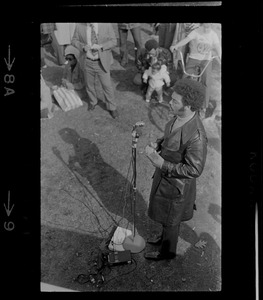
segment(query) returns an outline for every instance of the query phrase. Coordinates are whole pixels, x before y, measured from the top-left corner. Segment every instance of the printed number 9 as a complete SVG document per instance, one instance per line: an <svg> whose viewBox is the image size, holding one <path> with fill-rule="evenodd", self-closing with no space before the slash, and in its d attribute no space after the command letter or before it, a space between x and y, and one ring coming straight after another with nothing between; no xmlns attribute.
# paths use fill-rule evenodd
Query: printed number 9
<svg viewBox="0 0 263 300"><path fill-rule="evenodd" d="M4 226L5 230L10 231L12 231L13 230L15 226L13 222L8 222L9 223L6 222L5 221ZM7 223L7 227L6 224Z"/></svg>

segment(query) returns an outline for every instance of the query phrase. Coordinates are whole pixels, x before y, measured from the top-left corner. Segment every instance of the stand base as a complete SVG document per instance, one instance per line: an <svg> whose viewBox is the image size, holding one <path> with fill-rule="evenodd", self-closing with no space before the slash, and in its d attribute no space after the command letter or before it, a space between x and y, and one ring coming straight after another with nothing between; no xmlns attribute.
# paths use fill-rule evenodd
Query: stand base
<svg viewBox="0 0 263 300"><path fill-rule="evenodd" d="M139 235L138 234L133 237L134 236L127 236L124 240L122 245L125 250L130 250L132 254L133 253L138 253L145 249L146 244L144 239Z"/></svg>

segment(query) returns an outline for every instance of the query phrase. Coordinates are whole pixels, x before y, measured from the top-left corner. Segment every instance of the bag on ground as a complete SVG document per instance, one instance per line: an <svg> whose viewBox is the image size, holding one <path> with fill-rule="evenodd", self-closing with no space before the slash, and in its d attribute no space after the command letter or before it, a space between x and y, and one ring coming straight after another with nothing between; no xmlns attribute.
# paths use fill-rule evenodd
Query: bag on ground
<svg viewBox="0 0 263 300"><path fill-rule="evenodd" d="M55 89L53 93L55 98L63 111L68 111L83 105L83 104L80 98L76 93L74 90L70 90L64 87L60 87L56 89Z"/></svg>

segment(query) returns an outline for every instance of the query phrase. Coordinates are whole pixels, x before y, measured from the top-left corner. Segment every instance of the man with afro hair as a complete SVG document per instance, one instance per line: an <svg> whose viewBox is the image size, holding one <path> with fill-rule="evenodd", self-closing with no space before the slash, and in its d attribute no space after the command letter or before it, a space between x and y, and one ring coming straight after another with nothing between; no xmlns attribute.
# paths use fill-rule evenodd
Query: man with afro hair
<svg viewBox="0 0 263 300"><path fill-rule="evenodd" d="M169 106L174 117L166 124L163 137L147 145L145 151L147 156L151 162L156 168L154 173L148 208L148 216L154 221L161 224L163 229L161 233L148 239L148 243L152 244L159 247L158 251L144 253L145 258L154 260L171 259L175 258L180 226L180 222L190 220L193 216L194 209L196 209L195 203L196 197L196 179L201 175L205 165L207 150L207 139L203 124L199 117L198 111L202 108L205 97L205 88L201 83L190 79L182 79L177 81L171 89Z"/></svg>

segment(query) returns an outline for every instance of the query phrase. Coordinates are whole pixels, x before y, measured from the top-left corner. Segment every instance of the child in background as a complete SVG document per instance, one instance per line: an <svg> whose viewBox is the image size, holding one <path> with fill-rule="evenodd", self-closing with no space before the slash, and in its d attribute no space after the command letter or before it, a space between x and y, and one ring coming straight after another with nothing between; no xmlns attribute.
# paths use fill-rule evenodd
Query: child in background
<svg viewBox="0 0 263 300"><path fill-rule="evenodd" d="M163 90L162 88L165 82L168 88L170 85L170 77L168 71L167 73L167 68L165 65L161 65L158 61L157 63L155 63L145 71L142 78L143 78L143 82L146 83L148 82L148 86L146 96L146 102L150 103L151 96L154 90L157 92L159 104L163 102Z"/></svg>

